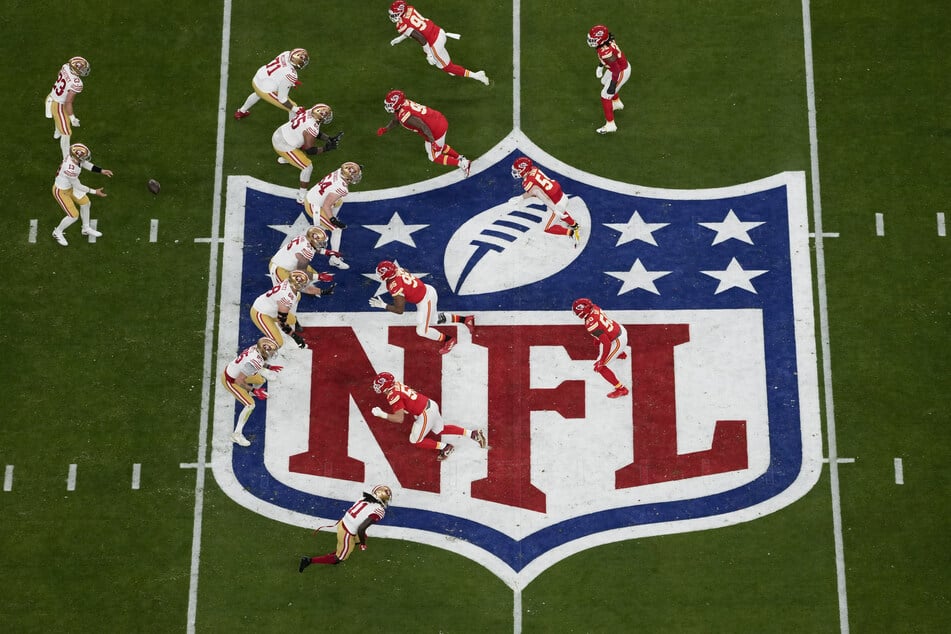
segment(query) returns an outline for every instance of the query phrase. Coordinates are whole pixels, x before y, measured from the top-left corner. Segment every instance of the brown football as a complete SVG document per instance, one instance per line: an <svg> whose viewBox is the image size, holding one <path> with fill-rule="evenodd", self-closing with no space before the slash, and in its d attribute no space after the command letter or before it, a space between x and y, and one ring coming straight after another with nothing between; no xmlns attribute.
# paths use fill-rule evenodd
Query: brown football
<svg viewBox="0 0 951 634"><path fill-rule="evenodd" d="M161 186L158 181L154 179L150 179L147 184L148 190L154 194L158 194L161 190Z"/></svg>

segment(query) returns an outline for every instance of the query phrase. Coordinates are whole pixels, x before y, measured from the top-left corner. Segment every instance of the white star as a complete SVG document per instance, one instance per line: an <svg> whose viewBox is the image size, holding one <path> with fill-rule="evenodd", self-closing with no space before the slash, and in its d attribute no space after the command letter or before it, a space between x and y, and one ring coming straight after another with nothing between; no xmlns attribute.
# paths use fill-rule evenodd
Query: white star
<svg viewBox="0 0 951 634"><path fill-rule="evenodd" d="M304 213L300 213L293 224L289 225L268 225L268 227L275 230L286 234L280 248L283 248L291 240L306 231L313 226L312 222Z"/></svg>
<svg viewBox="0 0 951 634"><path fill-rule="evenodd" d="M715 292L717 294L734 287L743 289L755 294L757 293L751 282L752 279L768 272L767 270L744 270L734 257L726 269L722 271L700 271L703 273L719 280L719 284Z"/></svg>
<svg viewBox="0 0 951 634"><path fill-rule="evenodd" d="M385 282L382 281L378 274L374 271L373 273L364 273L363 276L380 284L374 294L375 295L381 295L388 292ZM412 275L419 279L423 278L429 275L428 273L412 273ZM393 260L394 264L398 267L400 266L398 260Z"/></svg>
<svg viewBox="0 0 951 634"><path fill-rule="evenodd" d="M669 225L671 223L647 223L643 221L638 211L635 211L629 221L624 224L615 224L605 223L606 226L617 231L621 234L615 246L638 240L657 246L657 243L652 234L653 232Z"/></svg>
<svg viewBox="0 0 951 634"><path fill-rule="evenodd" d="M711 246L724 242L730 239L736 239L749 244L753 244L753 240L749 237L748 232L753 229L765 223L763 222L741 222L731 208L722 222L702 223L697 223L702 226L717 232Z"/></svg>
<svg viewBox="0 0 951 634"><path fill-rule="evenodd" d="M375 249L391 242L401 242L415 248L416 245L412 237L413 233L429 226L430 225L406 225L401 218L398 212L394 213L387 225L362 225L367 229L379 233L380 237L374 247Z"/></svg>
<svg viewBox="0 0 951 634"><path fill-rule="evenodd" d="M617 272L605 271L605 273L623 281L622 288L618 291L618 295L637 289L642 289L658 295L660 295L653 281L667 275L672 271L647 271L639 259L636 259L630 270Z"/></svg>

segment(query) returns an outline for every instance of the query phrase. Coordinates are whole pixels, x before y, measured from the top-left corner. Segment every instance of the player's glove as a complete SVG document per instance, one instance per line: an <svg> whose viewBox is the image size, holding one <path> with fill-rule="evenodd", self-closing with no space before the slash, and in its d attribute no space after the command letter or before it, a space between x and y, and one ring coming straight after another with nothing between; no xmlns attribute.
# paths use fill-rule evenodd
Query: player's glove
<svg viewBox="0 0 951 634"><path fill-rule="evenodd" d="M268 394L263 387L259 387L252 390L253 395L260 400L265 400L268 398Z"/></svg>
<svg viewBox="0 0 951 634"><path fill-rule="evenodd" d="M378 296L374 296L369 299L369 306L377 308L386 309L387 304Z"/></svg>
<svg viewBox="0 0 951 634"><path fill-rule="evenodd" d="M281 322L280 321L279 326L284 333L289 335L293 333L294 330L293 327L285 322Z"/></svg>
<svg viewBox="0 0 951 634"><path fill-rule="evenodd" d="M312 281L317 282L334 282L334 274L332 273L320 272L322 273L314 273L312 277Z"/></svg>
<svg viewBox="0 0 951 634"><path fill-rule="evenodd" d="M80 127L80 120L74 115L70 115L69 118L72 126L76 127Z"/></svg>
<svg viewBox="0 0 951 634"><path fill-rule="evenodd" d="M385 419L388 418L387 414L382 408L378 407L373 407L371 412L374 416Z"/></svg>
<svg viewBox="0 0 951 634"><path fill-rule="evenodd" d="M435 58L431 54L427 53L426 56L427 61L430 65L435 66L437 65L437 62Z"/></svg>
<svg viewBox="0 0 951 634"><path fill-rule="evenodd" d="M600 79L603 75L605 69L603 65L598 65L597 69L596 70L596 77Z"/></svg>
<svg viewBox="0 0 951 634"><path fill-rule="evenodd" d="M319 288L320 292L319 296L323 297L333 295L336 284L331 284L330 286L325 288L320 289Z"/></svg>
<svg viewBox="0 0 951 634"><path fill-rule="evenodd" d="M265 368L275 373L279 373L283 370L283 366L279 365L269 365Z"/></svg>
<svg viewBox="0 0 951 634"><path fill-rule="evenodd" d="M390 41L391 46L395 46L408 37L407 35L402 34Z"/></svg>
<svg viewBox="0 0 951 634"><path fill-rule="evenodd" d="M307 349L307 344L301 336L295 332L289 333L291 337L300 349Z"/></svg>
<svg viewBox="0 0 951 634"><path fill-rule="evenodd" d="M339 220L336 216L331 216L329 220L330 224L339 229L346 229L347 225Z"/></svg>
<svg viewBox="0 0 951 634"><path fill-rule="evenodd" d="M343 130L337 134L329 138L323 147L323 152L333 151L331 150L337 149L340 139L344 134Z"/></svg>

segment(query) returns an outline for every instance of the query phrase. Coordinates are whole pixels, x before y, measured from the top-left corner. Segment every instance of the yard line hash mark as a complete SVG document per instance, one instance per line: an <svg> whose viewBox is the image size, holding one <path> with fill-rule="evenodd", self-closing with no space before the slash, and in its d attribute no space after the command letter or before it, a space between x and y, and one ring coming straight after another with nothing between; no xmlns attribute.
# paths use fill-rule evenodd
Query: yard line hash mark
<svg viewBox="0 0 951 634"><path fill-rule="evenodd" d="M38 219L31 219L28 237L28 243L36 243L37 234L38 230Z"/></svg>
<svg viewBox="0 0 951 634"><path fill-rule="evenodd" d="M904 485L903 469L903 465L902 458L894 458L895 483L899 485Z"/></svg>
<svg viewBox="0 0 951 634"><path fill-rule="evenodd" d="M67 491L74 491L76 487L77 465L74 463L69 465L67 480Z"/></svg>
<svg viewBox="0 0 951 634"><path fill-rule="evenodd" d="M936 214L937 218L937 233L939 237L946 237L946 232L945 215L943 212L939 212Z"/></svg>
<svg viewBox="0 0 951 634"><path fill-rule="evenodd" d="M139 490L141 482L141 463L134 463L133 466L131 488L134 490Z"/></svg>
<svg viewBox="0 0 951 634"><path fill-rule="evenodd" d="M6 493L12 490L13 481L14 465L6 465L5 472L3 489Z"/></svg>
<svg viewBox="0 0 951 634"><path fill-rule="evenodd" d="M884 213L875 213L876 235L880 237L885 235L884 224Z"/></svg>
<svg viewBox="0 0 951 634"><path fill-rule="evenodd" d="M97 231L98 219L91 219L89 224L92 229ZM96 236L91 235L87 237L89 243L95 243L97 240Z"/></svg>
<svg viewBox="0 0 951 634"><path fill-rule="evenodd" d="M158 227L159 223L158 219L151 219L150 223L150 227L149 242L153 243L157 242L158 231Z"/></svg>
<svg viewBox="0 0 951 634"><path fill-rule="evenodd" d="M224 238L195 238L193 242L200 243L215 243L220 244L224 243Z"/></svg>

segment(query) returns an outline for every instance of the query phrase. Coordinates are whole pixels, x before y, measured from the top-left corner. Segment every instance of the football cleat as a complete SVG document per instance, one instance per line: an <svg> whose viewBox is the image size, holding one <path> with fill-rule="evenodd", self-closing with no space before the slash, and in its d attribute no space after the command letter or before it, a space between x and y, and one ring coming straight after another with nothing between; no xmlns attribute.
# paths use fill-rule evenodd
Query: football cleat
<svg viewBox="0 0 951 634"><path fill-rule="evenodd" d="M63 233L56 230L52 231L52 236L56 241L56 242L62 246L68 246L68 243Z"/></svg>
<svg viewBox="0 0 951 634"><path fill-rule="evenodd" d="M245 447L250 446L250 441L246 439L242 433L238 432L233 432L231 435L232 442Z"/></svg>
<svg viewBox="0 0 951 634"><path fill-rule="evenodd" d="M467 316L464 320L465 325L469 331L470 335L474 335L475 321L473 316Z"/></svg>
<svg viewBox="0 0 951 634"><path fill-rule="evenodd" d="M95 238L102 237L102 233L96 230L91 227L85 227L81 229L81 233L83 236L87 236Z"/></svg>
<svg viewBox="0 0 951 634"><path fill-rule="evenodd" d="M328 239L325 231L318 227L311 227L306 232L306 238L311 247L316 250L321 249L326 247Z"/></svg>
<svg viewBox="0 0 951 634"><path fill-rule="evenodd" d="M456 344L456 339L450 336L446 338L446 339L443 345L439 350L439 354L444 355L451 351Z"/></svg>
<svg viewBox="0 0 951 634"><path fill-rule="evenodd" d="M617 127L615 121L610 121L600 128L595 131L599 134L605 134L612 133L617 131Z"/></svg>
<svg viewBox="0 0 951 634"><path fill-rule="evenodd" d="M574 242L576 248L580 241L580 226L576 223L569 227L569 235Z"/></svg>
<svg viewBox="0 0 951 634"><path fill-rule="evenodd" d="M533 162L528 158L523 156L516 158L512 165L512 177L516 179L521 179L525 177L530 170L534 167Z"/></svg>
<svg viewBox="0 0 951 634"><path fill-rule="evenodd" d="M405 102L405 94L399 90L392 90L387 93L384 102L384 108L388 113L393 113Z"/></svg>
<svg viewBox="0 0 951 634"><path fill-rule="evenodd" d="M302 573L311 563L311 557L305 556L300 559L299 566L299 572Z"/></svg>
<svg viewBox="0 0 951 634"><path fill-rule="evenodd" d="M72 72L81 77L87 77L90 71L90 64L84 57L76 56L70 59L68 63Z"/></svg>
<svg viewBox="0 0 951 634"><path fill-rule="evenodd" d="M606 396L609 398L614 399L619 398L625 396L629 394L629 390L625 386L621 386L613 391Z"/></svg>
<svg viewBox="0 0 951 634"><path fill-rule="evenodd" d="M489 85L489 79L483 70L472 73L470 73L470 77L482 83L487 86Z"/></svg>
<svg viewBox="0 0 951 634"><path fill-rule="evenodd" d="M296 48L291 51L289 57L290 63L295 69L300 70L306 67L309 63L309 54L307 50L303 48Z"/></svg>
<svg viewBox="0 0 951 634"><path fill-rule="evenodd" d="M590 47L598 47L606 43L611 38L611 34L606 26L600 24L592 27L589 31L587 37L587 42Z"/></svg>
<svg viewBox="0 0 951 634"><path fill-rule="evenodd" d="M237 120L250 116L250 111L244 111L240 109L237 109L234 114L234 118Z"/></svg>
<svg viewBox="0 0 951 634"><path fill-rule="evenodd" d="M459 160L458 166L464 173L467 178L470 174L471 166L471 161L464 156L460 156L458 160Z"/></svg>
<svg viewBox="0 0 951 634"><path fill-rule="evenodd" d="M593 309L594 305L590 299L584 298L579 298L574 301L572 305L572 310L578 317L583 319L587 317Z"/></svg>
<svg viewBox="0 0 951 634"><path fill-rule="evenodd" d="M623 102L619 99L613 99L612 101L612 105L613 111L618 111L623 110L625 106L624 106Z"/></svg>
<svg viewBox="0 0 951 634"><path fill-rule="evenodd" d="M378 394L382 394L392 388L395 383L395 379L394 375L388 372L381 372L376 375L372 385L374 392Z"/></svg>
<svg viewBox="0 0 951 634"><path fill-rule="evenodd" d="M331 256L328 261L331 266L344 270L351 268L343 259L337 256Z"/></svg>
<svg viewBox="0 0 951 634"><path fill-rule="evenodd" d="M306 197L306 191L298 191L298 192L295 199L298 204L304 204ZM279 161L280 163L280 158Z"/></svg>
<svg viewBox="0 0 951 634"><path fill-rule="evenodd" d="M388 12L390 21L394 23L398 22L405 12L407 7L405 0L395 0L390 6Z"/></svg>
<svg viewBox="0 0 951 634"><path fill-rule="evenodd" d="M472 440L476 441L482 449L487 449L487 441L483 431L478 429L473 431L472 431L470 436Z"/></svg>
<svg viewBox="0 0 951 634"><path fill-rule="evenodd" d="M392 491L387 485L377 485L372 489L371 494L386 507L392 498Z"/></svg>
<svg viewBox="0 0 951 634"><path fill-rule="evenodd" d="M454 446L447 443L443 449L438 451L437 457L437 461L443 461L447 459L451 455L454 450Z"/></svg>

